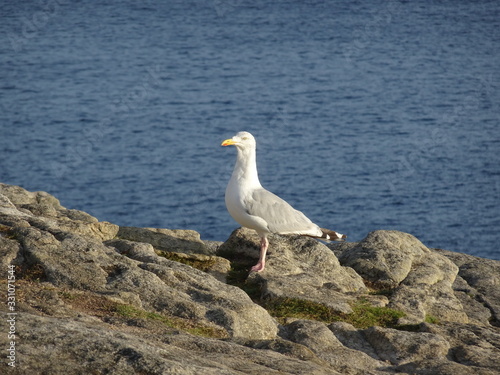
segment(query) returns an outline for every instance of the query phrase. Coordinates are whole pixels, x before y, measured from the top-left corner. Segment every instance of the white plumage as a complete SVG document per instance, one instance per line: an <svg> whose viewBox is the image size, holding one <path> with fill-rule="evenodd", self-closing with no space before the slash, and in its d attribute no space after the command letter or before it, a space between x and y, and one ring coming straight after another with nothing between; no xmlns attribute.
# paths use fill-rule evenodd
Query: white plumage
<svg viewBox="0 0 500 375"><path fill-rule="evenodd" d="M320 228L304 215L278 196L263 188L259 181L256 162L256 140L249 132L240 132L233 137L222 142L222 146L234 145L237 149L237 160L230 180L226 189L225 197L226 207L233 218L242 226L255 230L261 238L260 260L251 270L259 272L265 269L265 257L269 243L267 237L269 233L304 235L329 240L345 240L345 236L336 232Z"/></svg>

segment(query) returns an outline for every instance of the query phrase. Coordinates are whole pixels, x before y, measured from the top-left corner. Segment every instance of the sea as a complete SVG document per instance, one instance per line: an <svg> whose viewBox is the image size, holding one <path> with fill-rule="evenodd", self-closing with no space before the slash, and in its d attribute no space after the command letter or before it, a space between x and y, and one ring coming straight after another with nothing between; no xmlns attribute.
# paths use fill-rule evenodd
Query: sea
<svg viewBox="0 0 500 375"><path fill-rule="evenodd" d="M87 0L3 0L0 11L0 182L17 185L31 191L45 191L57 197L64 207L86 211L101 220L127 226L197 230L204 240L225 241L238 226L225 209L224 192L234 166L236 150L219 144L243 129L257 138L257 159L261 184L299 209L320 226L347 234L349 241L361 241L371 230L398 230L413 234L429 247L446 249L500 261L500 2L480 0L377 0L367 1L345 0L165 0L114 0L103 2Z"/></svg>

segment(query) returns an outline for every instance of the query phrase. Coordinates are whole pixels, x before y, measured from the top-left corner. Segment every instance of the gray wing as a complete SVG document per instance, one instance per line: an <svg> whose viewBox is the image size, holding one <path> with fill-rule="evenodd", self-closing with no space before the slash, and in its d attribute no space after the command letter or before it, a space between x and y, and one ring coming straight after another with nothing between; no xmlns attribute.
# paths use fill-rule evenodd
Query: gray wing
<svg viewBox="0 0 500 375"><path fill-rule="evenodd" d="M307 234L316 235L321 231L317 225L313 223L301 212L295 209L285 201L276 195L262 188L254 191L245 203L247 211L250 215L258 216L267 222L269 230L274 233L289 234L295 233L298 234Z"/></svg>

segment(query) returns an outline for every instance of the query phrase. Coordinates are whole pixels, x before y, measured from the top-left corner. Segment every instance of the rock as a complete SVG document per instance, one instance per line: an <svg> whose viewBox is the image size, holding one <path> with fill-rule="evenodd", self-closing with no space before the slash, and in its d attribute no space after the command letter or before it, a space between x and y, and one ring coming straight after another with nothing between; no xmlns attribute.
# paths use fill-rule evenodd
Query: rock
<svg viewBox="0 0 500 375"><path fill-rule="evenodd" d="M39 265L44 269L47 280L57 286L69 286L76 289L107 293L115 291L123 291L135 294L141 302L140 308L190 319L207 324L215 324L227 330L230 336L257 339L273 338L276 333L276 325L264 309L254 304L244 292L237 288L221 283L205 273L183 264L165 259L155 254L146 259L138 257L139 261L122 255L114 248L79 236L69 234L58 239L49 233L31 228L23 228L18 232L25 252L25 256L30 265ZM74 264L80 265L75 269Z"/></svg>
<svg viewBox="0 0 500 375"><path fill-rule="evenodd" d="M199 233L191 230L177 230L150 228L120 227L118 234L119 238L137 242L149 243L150 244L157 249L172 252L176 252L206 254L213 254L213 247L206 245L200 238Z"/></svg>
<svg viewBox="0 0 500 375"><path fill-rule="evenodd" d="M225 244L202 241L196 232L161 229L132 228L121 230L129 239L117 237L119 226L99 221L87 213L62 207L57 199L44 192L29 192L19 187L0 184L0 274L5 284L13 265L15 289L9 284L9 293L15 290L17 319L15 336L16 366L8 371L14 374L114 373L181 374L363 374L381 375L397 373L429 375L500 374L499 281L499 262L441 250L427 249L411 235L393 231L375 231L359 243L331 244L331 250L314 240L305 238L272 236L268 265L265 271L238 283L258 301L278 315L278 307L306 309L306 315L283 314L275 319L241 289L225 283L226 277L233 283L240 267L251 267L258 256L258 240L252 232L237 230ZM338 319L360 324L356 314L365 319L381 310L360 308L360 304L382 307L397 307L408 315L398 323L413 324L361 329ZM0 346L7 349L11 344L5 334L1 334ZM327 310L322 304L344 314L321 314ZM316 316L324 322L303 319L298 316ZM0 310L4 315L8 312L8 304L1 303ZM5 318L0 325L4 333L8 332ZM356 315L348 316L351 301ZM256 292L268 299L260 301ZM424 319L435 323L420 323Z"/></svg>
<svg viewBox="0 0 500 375"><path fill-rule="evenodd" d="M342 254L343 253L355 247L359 243L355 242L350 242L344 241L342 242L331 242L326 245L331 250L333 251L337 258L340 258Z"/></svg>
<svg viewBox="0 0 500 375"><path fill-rule="evenodd" d="M498 375L498 371L493 371L480 367L463 365L450 361L439 359L429 359L427 360L416 361L395 367L395 369L398 373L402 373L416 375L472 375L470 374L479 375Z"/></svg>
<svg viewBox="0 0 500 375"><path fill-rule="evenodd" d="M389 371L393 371L414 374L426 374L430 375L439 374L455 375L475 373L489 375L496 374L498 363L496 359L500 354L500 333L491 328L453 323L446 325L439 325L423 323L413 332L408 332L386 328L374 327L363 330L357 330L352 325L340 322L329 324L330 329L344 346L363 352L375 359L390 361L394 366L385 368ZM467 355L472 351L477 357L473 363ZM459 358L461 363L450 361L448 357ZM490 366L497 366L486 369ZM482 365L477 365L480 361Z"/></svg>
<svg viewBox="0 0 500 375"><path fill-rule="evenodd" d="M24 313L17 326L19 337L16 353L19 359L17 366L8 372L14 374L40 374L44 373L57 374L99 373L128 374L140 373L149 374L205 374L209 375L264 374L312 374L319 375L336 374L313 363L304 362L272 351L251 349L234 343L177 333L172 335L167 332L150 330L148 334L137 334L137 329L125 329L121 332L115 330L112 325L101 322L89 321L84 317L76 318L57 318ZM6 344L2 334L2 348Z"/></svg>
<svg viewBox="0 0 500 375"><path fill-rule="evenodd" d="M261 289L263 298L279 298L283 297L304 299L324 304L338 311L348 313L352 312L348 302L355 298L350 294L360 293L366 290L362 280L351 268L341 266L332 251L314 239L296 236L280 236L276 235L270 237L270 246L265 270L260 273L251 273L246 283L257 284ZM219 252L234 259L258 257L258 237L254 231L242 228L234 232L228 240L219 248Z"/></svg>
<svg viewBox="0 0 500 375"><path fill-rule="evenodd" d="M277 337L276 339L272 340L246 341L242 343L246 346L262 350L262 349L271 350L288 356L297 358L303 361L310 361L324 366L324 362L319 359L309 348L303 345L295 343L295 342Z"/></svg>
<svg viewBox="0 0 500 375"><path fill-rule="evenodd" d="M100 222L95 218L84 212L76 210L67 209L61 206L59 202L56 198L45 192L29 192L19 187L2 184L0 184L0 194L3 203L0 207L0 213L5 212L12 219L21 219L33 226L55 234L62 232L68 232L94 237L101 241L114 238L118 232L118 226L107 222ZM10 202L10 206L6 203L6 199ZM16 224L12 226L22 226ZM10 211L3 211L6 209Z"/></svg>
<svg viewBox="0 0 500 375"><path fill-rule="evenodd" d="M64 209L60 204L59 200L51 195L43 191L35 192L30 192L22 188L22 187L0 183L0 193L6 197L17 207L26 209L27 207L31 207L41 215L48 216L47 213L54 213L58 210L62 210Z"/></svg>
<svg viewBox="0 0 500 375"><path fill-rule="evenodd" d="M457 275L457 276L452 286L456 297L457 297L461 304L464 312L467 315L469 322L484 325L489 325L494 320L491 309L484 305L484 296L474 288L469 285L461 276Z"/></svg>
<svg viewBox="0 0 500 375"><path fill-rule="evenodd" d="M468 366L484 367L489 368L493 370L500 371L500 354L498 350L494 347L490 345L489 347L483 347L467 345L462 345L454 350L454 354L458 362L459 362Z"/></svg>
<svg viewBox="0 0 500 375"><path fill-rule="evenodd" d="M379 358L374 349L368 342L364 336L361 330L356 329L355 327L348 323L342 322L333 322L328 327L342 344L347 347L351 349L365 353L371 357L376 359L380 359Z"/></svg>
<svg viewBox="0 0 500 375"><path fill-rule="evenodd" d="M9 199L8 197L4 195L0 195L0 214L9 217L26 217L30 216L28 213L20 211ZM0 185L0 191L6 185L0 184Z"/></svg>
<svg viewBox="0 0 500 375"><path fill-rule="evenodd" d="M367 280L376 288L389 288L391 292L389 307L404 311L407 315L399 322L403 324L413 324L424 321L428 316L444 321L467 322L468 318L459 299L455 295L452 285L458 273L458 267L445 257L427 248L417 239L409 234L396 231L381 231L370 232L367 237L356 245L337 249L340 255L340 260L343 265L352 266L363 278Z"/></svg>
<svg viewBox="0 0 500 375"><path fill-rule="evenodd" d="M255 231L245 228L238 228L232 232L230 236L217 250L217 255L222 256L235 262L246 265L249 268L254 265L259 258L259 245L260 240ZM268 256L270 256L273 250L271 243L268 250Z"/></svg>
<svg viewBox="0 0 500 375"><path fill-rule="evenodd" d="M409 234L397 231L380 230L371 232L363 240L347 250L343 251L339 259L342 265L351 267L365 279L371 282L386 288L392 288L398 286L400 282L404 280L410 272L413 263L417 263L424 255L430 252L420 241L413 236Z"/></svg>
<svg viewBox="0 0 500 375"><path fill-rule="evenodd" d="M230 262L226 259L221 257L202 254L169 252L154 249L152 245L148 243L130 241L117 239L105 242L108 245L114 246L120 253L137 260L148 262L155 261L157 254L165 258L189 265L205 272L211 275L220 281L226 282L226 278L231 268Z"/></svg>
<svg viewBox="0 0 500 375"><path fill-rule="evenodd" d="M79 220L86 215L79 215L77 219L70 219L67 210L59 206L45 194L34 194L35 197L43 197L42 202L51 202L56 212L50 212L45 216L38 216L32 213L22 217L29 226L9 226L13 223L8 220L0 221L4 232L8 232L18 242L18 246L7 239L1 238L6 245L4 263L11 261L17 263L28 277L36 271L38 279L45 280L57 287L65 287L107 295L112 294L129 293L130 299L138 308L191 320L197 323L225 330L230 337L250 339L271 339L276 336L277 328L276 323L262 307L253 303L246 293L240 289L220 282L208 274L178 262L168 260L156 254L150 245L143 243L130 248L130 257L119 252L123 250L123 243L119 246L114 242L108 243L119 247L107 246L103 241L111 236L104 231L97 231L100 223L93 220L87 221ZM32 202L34 198L22 190L8 188L9 193L13 196L13 200L24 203ZM32 212L46 212L33 206ZM9 210L14 209L3 199ZM20 194L18 199L13 192ZM13 212L15 217L19 216L17 212Z"/></svg>
<svg viewBox="0 0 500 375"><path fill-rule="evenodd" d="M205 245L207 247L209 255L210 254L216 254L219 248L223 243L222 241L218 241L202 240L202 241Z"/></svg>
<svg viewBox="0 0 500 375"><path fill-rule="evenodd" d="M341 348L342 344L333 334L324 323L308 320L297 320L285 326L285 330L283 336L295 342L306 346L315 352L319 352Z"/></svg>
<svg viewBox="0 0 500 375"><path fill-rule="evenodd" d="M500 328L500 261L484 259L465 254L437 249L435 251L445 256L459 267L458 275L467 284L455 285L459 290L464 291L472 298L487 309L489 312L488 322ZM481 315L485 316L485 311L482 309ZM474 303L475 309L479 309L478 305ZM483 317L482 322L485 322Z"/></svg>
<svg viewBox="0 0 500 375"><path fill-rule="evenodd" d="M424 325L422 330L443 336L449 343L451 348L449 353L459 364L481 368L490 369L496 373L500 373L500 331L490 326L451 323L446 325Z"/></svg>
<svg viewBox="0 0 500 375"><path fill-rule="evenodd" d="M455 295L452 286L458 272L458 267L446 258L436 253L427 253L421 258L420 262L412 265L412 270L405 279L395 289L390 299L389 307L401 310L408 315L400 321L403 324L417 323L423 321L428 317L432 317L444 321L468 323L468 318L459 300Z"/></svg>
<svg viewBox="0 0 500 375"><path fill-rule="evenodd" d="M422 359L445 358L450 348L449 343L442 337L436 334L428 333L419 333L402 331L388 328L372 327L363 331L363 335L375 351L380 359L389 361L393 364L397 365Z"/></svg>
<svg viewBox="0 0 500 375"><path fill-rule="evenodd" d="M306 346L321 359L328 363L334 368L344 374L357 374L361 375L378 373L377 368L383 367L384 363L377 360L362 352L345 347L326 326L325 324L319 322L306 320L298 320L286 326L283 333L284 337L296 343Z"/></svg>
<svg viewBox="0 0 500 375"><path fill-rule="evenodd" d="M17 257L20 252L20 247L18 242L12 239L6 238L0 233L0 276L1 280L7 280L8 276L8 272L9 270L8 266L12 264L14 259Z"/></svg>
<svg viewBox="0 0 500 375"><path fill-rule="evenodd" d="M118 233L118 226L105 222L99 222L91 216L80 211L74 210L68 210L61 206L57 200L46 193L38 192L31 199L42 203L32 203L15 206L5 195L1 195L4 205L0 209L0 216L3 212L4 225L9 225L15 227L26 227L30 226L39 228L51 233L56 234L68 231L77 234L94 237L99 240L104 240L113 238ZM21 193L20 198L12 194L22 190L16 189L5 189L6 185L0 184L0 194L5 190L17 201L26 202L28 195ZM5 205L6 200L8 199L12 206Z"/></svg>

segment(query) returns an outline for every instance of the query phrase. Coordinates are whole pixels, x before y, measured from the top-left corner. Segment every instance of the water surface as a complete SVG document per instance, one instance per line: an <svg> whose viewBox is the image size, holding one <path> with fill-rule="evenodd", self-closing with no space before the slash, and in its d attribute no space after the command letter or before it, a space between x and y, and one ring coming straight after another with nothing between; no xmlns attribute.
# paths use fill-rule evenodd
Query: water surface
<svg viewBox="0 0 500 375"><path fill-rule="evenodd" d="M291 203L318 224L347 234L355 242L374 229L396 229L414 234L427 245L500 260L500 136L499 119L500 3L493 1L376 1L368 3L353 1L142 1L123 0L101 4L90 1L6 1L2 7L0 32L0 181L33 190L45 190L59 198L64 206L84 210L101 219L122 225L192 229L199 231L204 239L225 240L236 226L224 207L224 190L234 165L235 149L220 147L220 142L241 130L251 131L257 139L259 170L262 184Z"/></svg>

